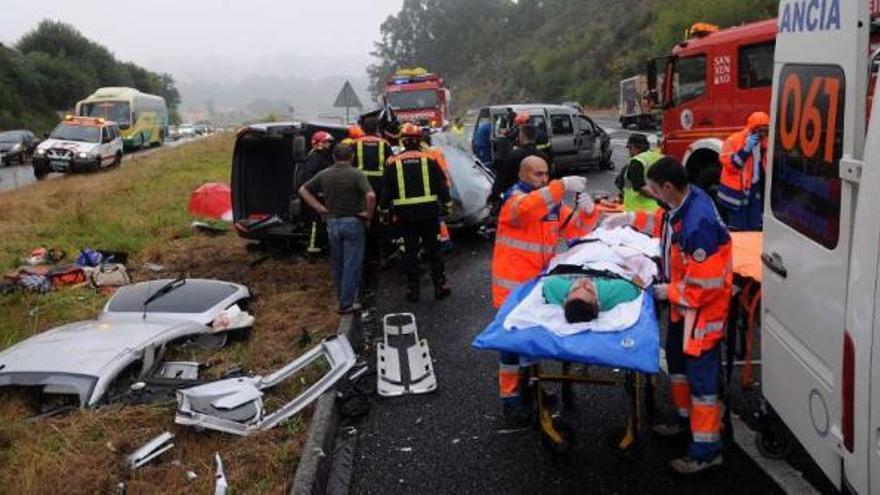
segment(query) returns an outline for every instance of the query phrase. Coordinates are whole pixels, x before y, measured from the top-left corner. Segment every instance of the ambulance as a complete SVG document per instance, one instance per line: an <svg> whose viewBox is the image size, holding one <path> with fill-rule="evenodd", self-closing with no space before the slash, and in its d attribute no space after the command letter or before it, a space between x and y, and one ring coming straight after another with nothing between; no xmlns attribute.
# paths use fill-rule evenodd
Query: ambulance
<svg viewBox="0 0 880 495"><path fill-rule="evenodd" d="M765 399L839 490L859 494L880 493L880 313L877 309L880 293L880 121L867 122L866 107L871 102L873 115L880 115L874 85L870 83L874 54L870 49L873 3L866 0L785 0L780 2L772 85L770 154L772 158L764 216L762 338L762 386Z"/></svg>

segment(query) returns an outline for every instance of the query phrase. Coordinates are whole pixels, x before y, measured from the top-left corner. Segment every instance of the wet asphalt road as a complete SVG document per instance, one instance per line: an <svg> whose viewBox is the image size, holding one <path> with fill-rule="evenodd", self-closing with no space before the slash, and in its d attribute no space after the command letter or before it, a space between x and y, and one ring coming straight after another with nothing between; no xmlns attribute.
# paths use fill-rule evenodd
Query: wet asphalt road
<svg viewBox="0 0 880 495"><path fill-rule="evenodd" d="M0 166L0 194L4 191L11 190L37 182L29 159L25 165L4 166ZM139 151L126 153L123 159L121 166L145 157L159 150L172 148L192 142L199 138L192 138L169 142L165 142L160 148L152 148ZM53 173L46 178L51 179L64 178L64 174L57 173Z"/></svg>
<svg viewBox="0 0 880 495"><path fill-rule="evenodd" d="M626 397L622 389L582 385L576 388L576 412L565 419L577 429L578 444L567 458L556 458L541 447L539 433L534 429L509 430L502 420L497 395L497 354L471 349L470 342L494 316L489 295L491 256L491 243L475 235L457 239L457 249L447 257L447 273L454 291L449 299L436 303L432 300L429 280L423 280L423 301L414 305L404 301L404 278L393 270L383 273L379 313L412 312L417 316L419 335L429 341L439 388L432 394L394 398L375 398L369 416L359 425L351 488L352 494L429 493L776 493L782 492L736 445L725 448L725 468L691 478L676 477L666 466L666 461L683 453L685 444L665 443L643 433L636 462L618 459L606 445L606 437L622 427L628 410ZM594 172L588 175L593 190L613 191L614 172ZM625 161L625 131L613 132L615 162L618 167ZM659 418L671 417L663 389L658 392Z"/></svg>

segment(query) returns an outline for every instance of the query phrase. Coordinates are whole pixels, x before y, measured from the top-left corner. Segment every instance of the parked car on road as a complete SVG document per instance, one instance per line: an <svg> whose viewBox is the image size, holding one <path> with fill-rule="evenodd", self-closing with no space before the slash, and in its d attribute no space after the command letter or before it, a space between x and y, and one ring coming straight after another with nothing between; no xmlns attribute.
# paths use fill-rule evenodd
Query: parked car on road
<svg viewBox="0 0 880 495"><path fill-rule="evenodd" d="M178 126L178 132L179 138L191 138L195 136L195 130L193 126L188 124Z"/></svg>
<svg viewBox="0 0 880 495"><path fill-rule="evenodd" d="M480 110L474 130L475 134L482 124L487 123L491 125L491 136L494 153L498 153L502 131L513 126L513 122L509 122L511 112L528 114L530 123L538 128L539 144L549 144L549 152L553 162L552 167L552 175L559 176L581 172L593 168L610 170L614 168L609 135L589 117L580 113L577 109L563 105L536 104L500 105L485 107Z"/></svg>
<svg viewBox="0 0 880 495"><path fill-rule="evenodd" d="M48 138L37 146L32 162L35 177L40 180L52 172L90 172L106 167L112 167L121 163L123 155L123 140L118 127L115 123L99 118L81 117L69 115L54 129Z"/></svg>
<svg viewBox="0 0 880 495"><path fill-rule="evenodd" d="M27 159L33 155L35 147L39 144L40 140L36 137L34 133L28 130L9 130L0 132L0 166L7 165L17 162L21 165L24 165Z"/></svg>

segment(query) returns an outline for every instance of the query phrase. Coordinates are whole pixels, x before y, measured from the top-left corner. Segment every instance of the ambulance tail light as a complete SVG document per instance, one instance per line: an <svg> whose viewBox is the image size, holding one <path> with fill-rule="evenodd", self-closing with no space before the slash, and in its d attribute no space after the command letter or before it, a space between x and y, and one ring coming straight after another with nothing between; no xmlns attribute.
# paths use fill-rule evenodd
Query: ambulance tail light
<svg viewBox="0 0 880 495"><path fill-rule="evenodd" d="M842 415L841 422L844 446L851 454L854 449L854 411L855 369L855 352L854 343L848 331L844 332L842 371Z"/></svg>

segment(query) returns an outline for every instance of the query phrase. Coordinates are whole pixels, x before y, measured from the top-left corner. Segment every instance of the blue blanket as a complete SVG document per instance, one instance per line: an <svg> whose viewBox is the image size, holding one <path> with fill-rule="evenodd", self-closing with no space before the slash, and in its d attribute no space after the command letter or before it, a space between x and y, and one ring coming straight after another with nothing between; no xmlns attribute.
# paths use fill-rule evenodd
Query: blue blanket
<svg viewBox="0 0 880 495"><path fill-rule="evenodd" d="M644 298L639 319L633 326L623 331L603 333L590 331L568 336L560 336L540 326L522 329L506 330L502 324L508 314L534 287L539 279L536 278L513 291L492 322L473 341L472 346L478 349L512 352L534 360L547 359L630 369L648 373L657 373L659 369L659 329L653 299L648 293Z"/></svg>

